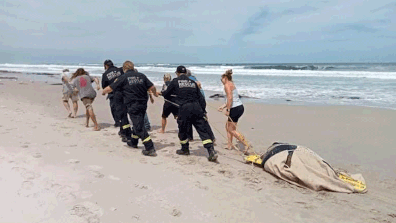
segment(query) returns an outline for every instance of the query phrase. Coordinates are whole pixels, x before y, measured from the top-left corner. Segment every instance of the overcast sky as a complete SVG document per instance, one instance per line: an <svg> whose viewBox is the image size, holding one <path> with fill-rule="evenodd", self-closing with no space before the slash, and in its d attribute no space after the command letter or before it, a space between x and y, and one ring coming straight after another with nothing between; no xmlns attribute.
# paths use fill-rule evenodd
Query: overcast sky
<svg viewBox="0 0 396 223"><path fill-rule="evenodd" d="M273 63L301 62L305 63L326 62L396 62L396 1L390 0L298 1L267 0L253 1L224 1L202 0L191 1L125 0L70 0L64 1L2 0L0 4L0 63L85 62L101 62L108 58L121 62L128 59L138 63L245 63L250 62Z"/></svg>

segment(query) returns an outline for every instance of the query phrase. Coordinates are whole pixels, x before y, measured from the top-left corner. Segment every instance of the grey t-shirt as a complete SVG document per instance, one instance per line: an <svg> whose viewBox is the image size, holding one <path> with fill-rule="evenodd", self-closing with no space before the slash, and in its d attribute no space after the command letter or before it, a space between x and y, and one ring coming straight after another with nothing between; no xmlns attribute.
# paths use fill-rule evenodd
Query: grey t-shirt
<svg viewBox="0 0 396 223"><path fill-rule="evenodd" d="M68 82L69 80L68 72L63 72L61 76L63 88L63 94L71 94L73 90L72 89Z"/></svg>
<svg viewBox="0 0 396 223"><path fill-rule="evenodd" d="M94 78L90 76L86 75L81 75L83 76L79 76L74 79L73 79L71 84L72 86L77 88L79 92L78 92L80 99L87 98L95 98L96 96L96 92L93 87L92 84L92 83L94 80Z"/></svg>

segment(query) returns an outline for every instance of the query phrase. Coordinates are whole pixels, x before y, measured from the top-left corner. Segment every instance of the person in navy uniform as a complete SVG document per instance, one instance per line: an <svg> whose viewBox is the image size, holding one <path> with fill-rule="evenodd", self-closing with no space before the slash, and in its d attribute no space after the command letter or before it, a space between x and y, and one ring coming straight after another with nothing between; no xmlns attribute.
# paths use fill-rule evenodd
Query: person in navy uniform
<svg viewBox="0 0 396 223"><path fill-rule="evenodd" d="M170 100L172 95L176 95L176 100L179 106L179 111L177 120L179 131L179 137L181 145L181 149L176 151L177 154L182 155L190 155L189 146L189 129L192 124L197 131L203 143L203 145L208 151L209 155L208 160L213 162L217 162L218 155L214 148L211 134L206 130L210 128L209 124L205 119L206 109L206 102L200 91L200 90L195 81L186 76L187 70L184 66L178 66L175 73L178 77L173 79L165 91L162 92L162 95L165 99Z"/></svg>
<svg viewBox="0 0 396 223"><path fill-rule="evenodd" d="M144 145L145 149L142 151L143 155L150 156L155 156L157 155L151 138L144 126L144 119L147 109L148 96L147 91L151 91L154 96L158 96L156 89L151 81L142 73L135 71L134 64L130 61L124 61L123 67L124 75L122 75L118 78L114 80L114 82L104 89L102 93L104 95L115 90L122 92L123 100L127 108L127 111L131 119L133 127L132 130L132 134L127 134L127 145L137 149L139 137L141 139Z"/></svg>

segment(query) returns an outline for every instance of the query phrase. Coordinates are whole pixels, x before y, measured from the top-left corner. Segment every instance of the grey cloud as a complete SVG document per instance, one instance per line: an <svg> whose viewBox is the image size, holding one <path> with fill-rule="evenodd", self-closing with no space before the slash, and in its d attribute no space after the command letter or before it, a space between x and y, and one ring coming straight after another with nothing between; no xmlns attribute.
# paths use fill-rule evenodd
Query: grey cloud
<svg viewBox="0 0 396 223"><path fill-rule="evenodd" d="M392 3L390 3L380 7L370 11L374 13L382 10L390 10L394 11L396 7L396 3L394 2Z"/></svg>

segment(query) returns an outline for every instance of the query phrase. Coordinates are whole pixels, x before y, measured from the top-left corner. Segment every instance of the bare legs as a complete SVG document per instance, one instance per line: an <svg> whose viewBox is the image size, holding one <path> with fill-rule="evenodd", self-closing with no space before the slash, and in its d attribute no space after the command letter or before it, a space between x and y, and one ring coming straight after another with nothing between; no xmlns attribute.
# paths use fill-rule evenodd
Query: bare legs
<svg viewBox="0 0 396 223"><path fill-rule="evenodd" d="M100 129L100 128L97 122L96 117L92 108L90 108L86 110L86 127L89 127L89 121L90 117L91 119L94 124L94 129L92 130L96 131L99 131Z"/></svg>
<svg viewBox="0 0 396 223"><path fill-rule="evenodd" d="M67 102L69 101L63 101L63 103L65 107L68 112L68 117L72 117L72 114L69 103Z"/></svg>
<svg viewBox="0 0 396 223"><path fill-rule="evenodd" d="M74 115L70 116L74 118L77 116L78 107L78 105L77 101L74 101L72 102L73 104Z"/></svg>
<svg viewBox="0 0 396 223"><path fill-rule="evenodd" d="M233 143L232 142L234 137L238 140L244 144L245 148L245 153L246 153L249 147L249 145L241 134L236 131L236 127L237 125L236 123L227 121L226 125L227 137L228 138L227 149L231 149L233 147Z"/></svg>
<svg viewBox="0 0 396 223"><path fill-rule="evenodd" d="M159 133L164 133L165 132L165 128L167 123L167 119L163 117L162 118L162 122L161 131L160 129Z"/></svg>

